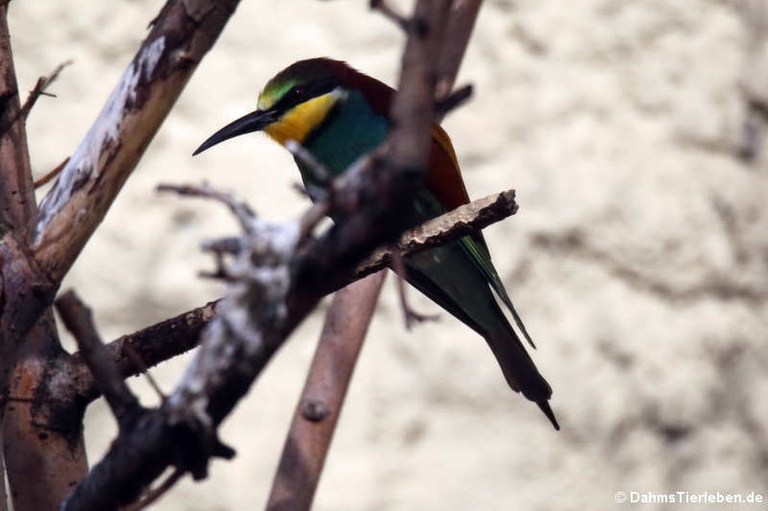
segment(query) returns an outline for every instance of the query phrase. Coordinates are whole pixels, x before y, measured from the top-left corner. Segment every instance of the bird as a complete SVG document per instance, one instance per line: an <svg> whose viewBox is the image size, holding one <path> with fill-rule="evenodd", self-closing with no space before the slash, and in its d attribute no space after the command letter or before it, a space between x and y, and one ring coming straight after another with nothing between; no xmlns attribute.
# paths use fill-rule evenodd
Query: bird
<svg viewBox="0 0 768 511"><path fill-rule="evenodd" d="M334 176L340 175L362 156L377 148L386 138L392 126L389 114L395 90L379 80L358 71L342 61L321 57L297 61L285 68L268 81L258 96L257 109L224 126L201 144L193 156L235 136L262 131L283 146L293 141L303 146ZM557 431L560 427L549 402L553 393L550 385L539 372L515 330L504 314L494 293L510 312L523 337L535 347L492 262L489 249L480 231L455 241L405 257L406 281L459 320L485 338L509 386L537 405ZM451 139L439 124L434 123L424 186L417 193L412 206L421 220L425 221L470 202ZM322 187L323 183L305 159L294 156L306 189Z"/></svg>

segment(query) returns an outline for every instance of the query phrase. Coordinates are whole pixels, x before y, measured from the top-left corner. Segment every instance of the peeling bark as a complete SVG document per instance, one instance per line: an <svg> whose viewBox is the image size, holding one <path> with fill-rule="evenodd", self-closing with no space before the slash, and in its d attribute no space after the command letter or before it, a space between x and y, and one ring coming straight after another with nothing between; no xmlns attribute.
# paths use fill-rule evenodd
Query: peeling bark
<svg viewBox="0 0 768 511"><path fill-rule="evenodd" d="M213 44L236 7L238 0L215 1L209 0L177 0L168 2L154 22L152 30L124 74L86 136L65 166L53 188L41 203L34 241L35 256L52 281L59 282L67 272L96 228L101 222L120 189L135 167L200 61Z"/></svg>
<svg viewBox="0 0 768 511"><path fill-rule="evenodd" d="M18 511L56 509L63 498L87 471L87 466L82 435L82 408L60 407L60 403L43 399L48 380L56 373L55 361L62 355L52 315L49 311L30 332L18 355L18 360L11 379L10 392L4 423L5 456L14 507Z"/></svg>
<svg viewBox="0 0 768 511"><path fill-rule="evenodd" d="M47 356L56 357L59 344L51 316L43 314L52 299L55 287L41 274L28 247L36 210L23 117L20 105L7 24L7 3L1 3L0 8L0 393L2 400L3 454L15 510L52 509L71 486L85 471L84 453L80 439L62 435L48 419L49 404L37 400L40 383L47 373ZM79 432L80 425L77 421L73 430Z"/></svg>

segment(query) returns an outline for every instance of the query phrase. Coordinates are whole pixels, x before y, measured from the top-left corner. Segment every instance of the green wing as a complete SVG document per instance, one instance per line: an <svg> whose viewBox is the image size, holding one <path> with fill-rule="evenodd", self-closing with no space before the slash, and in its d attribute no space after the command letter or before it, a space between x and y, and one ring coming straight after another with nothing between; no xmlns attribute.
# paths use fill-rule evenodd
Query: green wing
<svg viewBox="0 0 768 511"><path fill-rule="evenodd" d="M493 265L489 250L481 231L473 235L463 237L458 240L469 259L483 275L488 283L510 312L516 324L527 341L535 348L535 345L514 305L509 296L502 281ZM441 204L429 191L425 190L419 194L417 207L422 213L431 217L438 216L446 212L445 208ZM452 310L452 314L456 315Z"/></svg>

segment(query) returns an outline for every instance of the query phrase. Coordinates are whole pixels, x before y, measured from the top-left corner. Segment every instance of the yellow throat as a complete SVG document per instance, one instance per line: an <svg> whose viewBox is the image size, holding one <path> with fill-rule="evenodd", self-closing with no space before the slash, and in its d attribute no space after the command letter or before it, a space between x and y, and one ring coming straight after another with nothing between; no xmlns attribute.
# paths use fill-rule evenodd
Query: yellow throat
<svg viewBox="0 0 768 511"><path fill-rule="evenodd" d="M299 143L303 143L309 133L321 123L338 101L346 96L346 92L338 88L326 94L313 98L298 105L283 114L281 118L268 126L263 130L273 139L283 146L289 140L294 140ZM262 93L259 98L258 109L269 109L273 104L273 99Z"/></svg>

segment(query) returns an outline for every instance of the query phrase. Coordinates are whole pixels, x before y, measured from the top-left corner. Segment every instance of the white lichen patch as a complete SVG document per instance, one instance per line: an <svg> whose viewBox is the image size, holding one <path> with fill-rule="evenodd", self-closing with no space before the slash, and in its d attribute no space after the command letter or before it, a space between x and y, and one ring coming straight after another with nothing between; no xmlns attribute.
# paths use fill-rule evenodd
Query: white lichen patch
<svg viewBox="0 0 768 511"><path fill-rule="evenodd" d="M165 48L165 37L159 37L147 46L127 68L117 86L110 96L101 112L76 150L62 170L54 187L43 200L40 207L40 215L36 228L35 238L37 243L48 225L63 208L75 192L95 179L101 162L119 145L120 129L125 116L135 105L139 83L151 80ZM77 212L78 217L86 211L82 209Z"/></svg>
<svg viewBox="0 0 768 511"><path fill-rule="evenodd" d="M185 417L184 409L192 410L195 417L205 413L210 389L217 387L232 369L244 363L250 366L266 355L266 339L274 338L280 330L287 311L285 299L290 286L290 273L289 266L298 242L300 230L298 222L277 223L250 216L247 225L243 225L246 232L240 244L243 248L226 270L232 281L228 286L226 295L217 306L217 315L204 331L200 349L188 368L180 385L169 401L172 416Z"/></svg>

